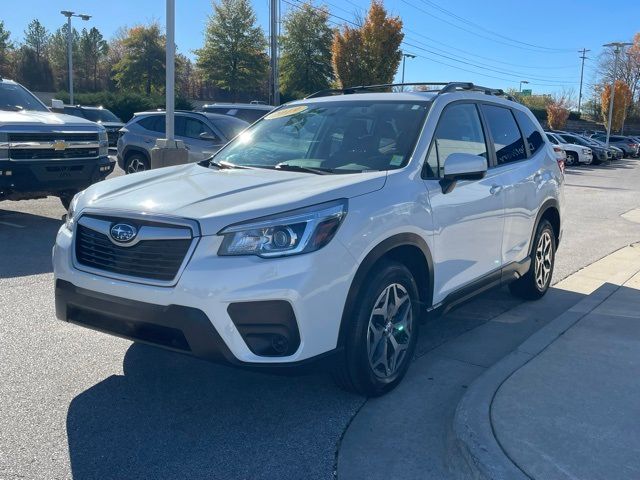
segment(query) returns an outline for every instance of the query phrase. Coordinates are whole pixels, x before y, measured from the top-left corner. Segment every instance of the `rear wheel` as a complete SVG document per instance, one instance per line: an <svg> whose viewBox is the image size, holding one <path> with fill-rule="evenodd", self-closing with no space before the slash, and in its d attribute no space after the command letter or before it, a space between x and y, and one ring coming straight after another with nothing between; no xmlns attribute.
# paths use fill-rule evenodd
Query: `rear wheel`
<svg viewBox="0 0 640 480"><path fill-rule="evenodd" d="M543 219L538 226L531 254L531 264L527 273L519 279L509 285L511 293L521 298L529 300L533 300L541 298L547 291L550 285L555 262L555 256L556 244L554 231L549 221Z"/></svg>
<svg viewBox="0 0 640 480"><path fill-rule="evenodd" d="M125 170L126 174L136 173L144 171L149 170L149 163L145 156L138 153L134 153L127 157L125 165Z"/></svg>
<svg viewBox="0 0 640 480"><path fill-rule="evenodd" d="M399 384L409 367L414 352L418 334L419 300L417 286L411 272L401 262L383 261L370 276L362 290L348 327L343 357L335 369L334 378L337 384L344 389L367 396L379 396L393 389Z"/></svg>

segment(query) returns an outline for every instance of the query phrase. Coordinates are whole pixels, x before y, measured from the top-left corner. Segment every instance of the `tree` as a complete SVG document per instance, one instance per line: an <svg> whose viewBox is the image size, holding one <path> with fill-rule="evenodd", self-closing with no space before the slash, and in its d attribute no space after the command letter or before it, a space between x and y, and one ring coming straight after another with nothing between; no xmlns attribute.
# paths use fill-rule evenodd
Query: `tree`
<svg viewBox="0 0 640 480"><path fill-rule="evenodd" d="M49 39L49 34L46 28L42 25L38 19L34 19L28 24L27 28L24 32L25 38L24 42L25 46L33 50L35 54L36 63L42 61L46 55L46 49Z"/></svg>
<svg viewBox="0 0 640 480"><path fill-rule="evenodd" d="M621 80L617 80L615 83L615 90L612 120L612 130L618 131L621 130L623 124L626 111L631 102L632 95L631 90L628 85ZM603 120L607 125L609 115L609 108L611 92L611 84L606 84L603 89L601 99L601 108Z"/></svg>
<svg viewBox="0 0 640 480"><path fill-rule="evenodd" d="M563 92L563 93L552 98L546 106L547 118L548 127L553 130L564 128L570 113L570 99L569 95Z"/></svg>
<svg viewBox="0 0 640 480"><path fill-rule="evenodd" d="M195 51L197 58L196 63L204 78L219 87L230 92L233 100L237 101L240 92L257 92L267 77L268 58L265 52L267 44L263 31L256 24L256 16L248 0L222 0L213 3L214 14L209 18L205 34L205 42L202 48Z"/></svg>
<svg viewBox="0 0 640 480"><path fill-rule="evenodd" d="M126 37L122 40L123 56L113 68L114 78L119 88L127 89L135 91L141 91L148 95L154 92L162 91L164 85L165 69L165 53L166 39L157 23L146 26L137 26L130 29Z"/></svg>
<svg viewBox="0 0 640 480"><path fill-rule="evenodd" d="M100 63L107 55L109 47L107 43L100 32L97 28L93 27L89 30L83 29L79 42L79 56L85 82L91 80L93 91L97 91L98 87L99 69Z"/></svg>
<svg viewBox="0 0 640 480"><path fill-rule="evenodd" d="M292 10L284 20L284 34L281 40L282 54L280 65L280 78L281 88L285 96L297 98L313 92L329 88L333 80L333 74L331 53L334 31L329 25L329 12L324 8L316 8L309 4L304 4L300 9Z"/></svg>
<svg viewBox="0 0 640 480"><path fill-rule="evenodd" d="M387 12L380 0L372 0L370 8L362 26L355 28L345 26L342 31L336 32L332 49L334 67L336 76L343 87L354 85L391 83L396 72L402 57L400 45L404 37L402 30L403 23L399 17L388 17Z"/></svg>
<svg viewBox="0 0 640 480"><path fill-rule="evenodd" d="M61 89L68 89L68 25L66 22L52 34L49 38L47 49L56 88ZM74 69L77 69L79 35L77 30L72 28L72 49L74 61Z"/></svg>
<svg viewBox="0 0 640 480"><path fill-rule="evenodd" d="M11 76L11 65L13 58L13 54L14 46L10 39L11 33L5 29L4 21L0 20L0 77Z"/></svg>
<svg viewBox="0 0 640 480"><path fill-rule="evenodd" d="M23 45L16 54L16 77L18 81L22 83L31 90L40 91L52 91L54 84L53 77L50 63L46 58L39 61L35 50Z"/></svg>

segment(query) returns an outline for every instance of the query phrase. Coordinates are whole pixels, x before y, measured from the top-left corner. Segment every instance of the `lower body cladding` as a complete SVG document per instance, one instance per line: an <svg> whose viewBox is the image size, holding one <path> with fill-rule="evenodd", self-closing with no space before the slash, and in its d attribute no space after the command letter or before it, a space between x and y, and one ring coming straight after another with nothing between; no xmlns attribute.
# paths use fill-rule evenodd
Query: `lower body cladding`
<svg viewBox="0 0 640 480"><path fill-rule="evenodd" d="M84 189L94 183L103 179L113 171L115 163L106 156L97 158L70 160L45 160L31 161L27 160L5 161L0 161L0 199L16 200L41 197L68 192L76 192Z"/></svg>
<svg viewBox="0 0 640 480"><path fill-rule="evenodd" d="M220 257L216 255L221 240L218 236L201 237L186 267L173 286L157 286L125 281L82 271L75 262L73 240L70 232L64 226L59 231L54 252L54 268L56 280L56 314L59 319L129 339L155 345L208 360L239 366L280 372L286 367L313 367L330 362L336 353L341 319L354 268L353 259L337 239L319 251L308 254L272 259L253 257Z"/></svg>

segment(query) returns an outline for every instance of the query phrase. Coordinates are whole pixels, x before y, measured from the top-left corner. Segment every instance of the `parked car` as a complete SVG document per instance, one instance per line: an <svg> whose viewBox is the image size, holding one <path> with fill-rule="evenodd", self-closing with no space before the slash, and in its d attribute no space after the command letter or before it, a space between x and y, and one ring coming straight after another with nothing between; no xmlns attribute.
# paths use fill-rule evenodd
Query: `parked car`
<svg viewBox="0 0 640 480"><path fill-rule="evenodd" d="M109 147L116 147L119 131L125 124L115 115L109 110L102 107L75 105L64 105L53 100L51 110L58 113L62 113L86 119L90 121L98 123L105 127L108 137Z"/></svg>
<svg viewBox="0 0 640 480"><path fill-rule="evenodd" d="M577 165L581 163L589 165L593 162L593 155L591 149L582 146L578 144L571 143L562 138L559 134L552 132L545 132L548 140L554 145L560 145L565 151L567 156L566 165L570 166Z"/></svg>
<svg viewBox="0 0 640 480"><path fill-rule="evenodd" d="M582 136L584 138L588 141L595 143L598 146L607 149L611 154L611 159L616 160L622 159L624 156L624 152L619 148L611 145L607 148L605 143L594 138L590 137Z"/></svg>
<svg viewBox="0 0 640 480"><path fill-rule="evenodd" d="M247 104L237 103L221 104L223 103L207 104L202 107L203 112L213 113L227 115L239 118L249 123L253 123L265 115L272 111L274 107L266 104L255 102Z"/></svg>
<svg viewBox="0 0 640 480"><path fill-rule="evenodd" d="M188 112L175 112L175 138L184 142L186 147L189 151L189 162L199 162L210 156L249 125L246 121L227 116L208 113ZM118 165L127 173L134 173L151 169L151 158L150 151L156 145L156 140L165 137L166 116L164 111L135 113L133 118L122 128L120 137L117 143L117 157Z"/></svg>
<svg viewBox="0 0 640 480"><path fill-rule="evenodd" d="M115 163L108 159L107 134L105 128L92 122L67 115L53 113L36 97L19 83L6 79L0 79L0 201L43 198L50 195L59 197L66 209L75 194L93 183L103 179L112 171Z"/></svg>
<svg viewBox="0 0 640 480"><path fill-rule="evenodd" d="M589 139L576 134L563 133L556 134L570 144L574 144L589 148L591 150L594 163L598 164L613 158L613 152L608 149L603 145L600 145Z"/></svg>
<svg viewBox="0 0 640 480"><path fill-rule="evenodd" d="M615 135L610 135L609 140L609 144L617 147L623 150L625 157L634 157L638 156L640 146L637 141L625 136ZM595 134L591 137L601 141L606 142L606 134Z"/></svg>
<svg viewBox="0 0 640 480"><path fill-rule="evenodd" d="M57 238L53 254L57 316L62 320L200 357L244 367L281 370L324 362L342 387L368 396L380 395L394 388L403 378L414 354L422 316L433 316L490 287L508 284L515 295L535 300L547 293L553 272L556 249L562 235L564 173L536 118L526 107L503 96L503 92L467 83L450 83L439 91L371 93L367 87L349 88L342 94L321 92L283 106L255 123L206 162L118 177L76 195Z"/></svg>

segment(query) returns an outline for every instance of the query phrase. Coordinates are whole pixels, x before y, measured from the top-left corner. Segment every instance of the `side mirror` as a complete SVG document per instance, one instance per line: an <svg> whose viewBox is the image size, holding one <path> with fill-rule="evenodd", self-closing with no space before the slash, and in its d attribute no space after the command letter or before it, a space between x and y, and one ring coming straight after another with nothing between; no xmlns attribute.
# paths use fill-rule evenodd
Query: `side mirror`
<svg viewBox="0 0 640 480"><path fill-rule="evenodd" d="M215 141L215 142L219 141L218 137L217 137L214 135L207 132L202 132L199 136L200 140Z"/></svg>
<svg viewBox="0 0 640 480"><path fill-rule="evenodd" d="M457 181L462 180L480 180L486 175L487 169L487 160L482 156L464 153L452 153L446 158L444 166L444 176L440 183L445 194L453 190Z"/></svg>

